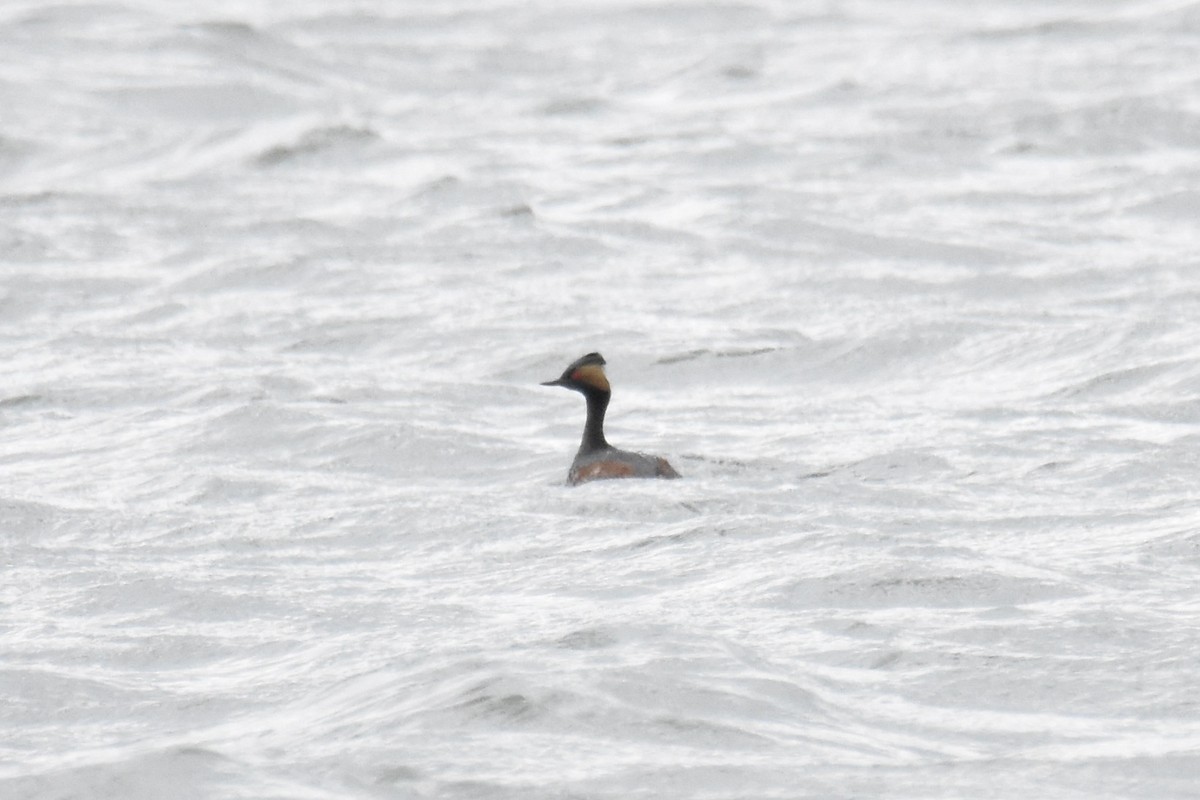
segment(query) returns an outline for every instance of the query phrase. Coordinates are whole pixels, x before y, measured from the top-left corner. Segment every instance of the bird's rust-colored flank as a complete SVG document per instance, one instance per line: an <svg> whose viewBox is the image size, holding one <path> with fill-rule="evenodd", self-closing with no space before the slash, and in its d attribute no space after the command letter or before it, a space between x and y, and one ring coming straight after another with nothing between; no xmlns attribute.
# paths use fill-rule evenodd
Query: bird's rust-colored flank
<svg viewBox="0 0 1200 800"><path fill-rule="evenodd" d="M571 485L575 485L594 480L634 477L636 472L632 465L618 461L612 460L593 462L579 468L573 468L570 472L568 480Z"/></svg>
<svg viewBox="0 0 1200 800"><path fill-rule="evenodd" d="M671 479L681 477L664 458L621 450L608 444L603 431L604 416L611 396L611 388L604 371L605 359L598 353L592 352L578 359L569 366L558 379L542 383L547 386L559 386L580 392L586 398L587 414L582 441L568 475L568 483L575 485L591 481L621 478L660 478Z"/></svg>

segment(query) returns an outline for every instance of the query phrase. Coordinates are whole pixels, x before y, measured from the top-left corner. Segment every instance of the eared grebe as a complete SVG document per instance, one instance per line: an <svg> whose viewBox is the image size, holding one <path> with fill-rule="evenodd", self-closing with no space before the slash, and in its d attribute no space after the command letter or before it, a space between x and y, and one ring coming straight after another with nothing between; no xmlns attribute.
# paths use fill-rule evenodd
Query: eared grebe
<svg viewBox="0 0 1200 800"><path fill-rule="evenodd" d="M611 390L603 368L606 362L599 353L589 353L572 363L557 380L543 382L543 386L560 386L581 392L587 401L587 416L581 444L568 474L568 483L574 485L593 480L619 478L676 478L681 477L664 458L620 450L608 444L603 433L604 416L611 396Z"/></svg>

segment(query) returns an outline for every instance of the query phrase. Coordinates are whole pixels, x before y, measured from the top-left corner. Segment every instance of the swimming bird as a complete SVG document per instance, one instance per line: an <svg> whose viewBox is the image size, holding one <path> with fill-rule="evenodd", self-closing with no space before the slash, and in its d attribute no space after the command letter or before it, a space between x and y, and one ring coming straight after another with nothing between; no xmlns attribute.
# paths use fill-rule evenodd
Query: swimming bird
<svg viewBox="0 0 1200 800"><path fill-rule="evenodd" d="M664 458L616 449L606 441L603 430L604 417L611 395L611 389L603 368L607 361L598 353L594 352L583 356L568 366L558 379L540 384L546 386L559 386L583 393L587 406L587 415L581 444L568 474L568 484L575 485L593 480L619 478L679 478L679 474Z"/></svg>

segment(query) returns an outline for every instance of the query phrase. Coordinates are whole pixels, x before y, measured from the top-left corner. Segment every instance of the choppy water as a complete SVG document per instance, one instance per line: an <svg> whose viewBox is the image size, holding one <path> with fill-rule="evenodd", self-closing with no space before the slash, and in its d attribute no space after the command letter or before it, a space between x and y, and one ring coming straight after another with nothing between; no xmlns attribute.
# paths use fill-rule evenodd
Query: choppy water
<svg viewBox="0 0 1200 800"><path fill-rule="evenodd" d="M46 4L9 0L0 10L0 475L0 794L7 798L1180 798L1200 795L1200 227L1200 2L648 2L399 4L376 2ZM584 414L579 397L536 385L594 348L611 362L610 440L669 457L686 480L562 485Z"/></svg>

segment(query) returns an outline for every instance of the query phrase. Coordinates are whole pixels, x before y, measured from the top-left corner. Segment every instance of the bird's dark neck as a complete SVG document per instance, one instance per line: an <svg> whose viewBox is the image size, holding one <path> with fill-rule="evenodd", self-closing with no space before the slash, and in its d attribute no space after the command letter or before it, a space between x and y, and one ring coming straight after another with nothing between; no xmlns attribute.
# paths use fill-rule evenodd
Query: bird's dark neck
<svg viewBox="0 0 1200 800"><path fill-rule="evenodd" d="M585 397L587 405L587 414L580 452L587 452L609 447L603 431L603 424L606 410L612 393L608 391L593 390L585 393Z"/></svg>

